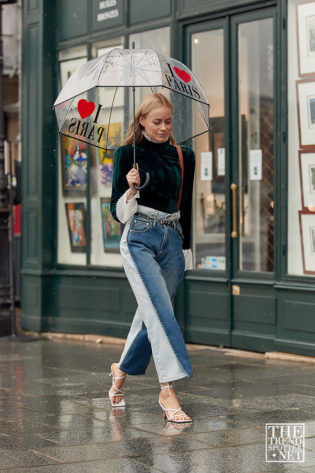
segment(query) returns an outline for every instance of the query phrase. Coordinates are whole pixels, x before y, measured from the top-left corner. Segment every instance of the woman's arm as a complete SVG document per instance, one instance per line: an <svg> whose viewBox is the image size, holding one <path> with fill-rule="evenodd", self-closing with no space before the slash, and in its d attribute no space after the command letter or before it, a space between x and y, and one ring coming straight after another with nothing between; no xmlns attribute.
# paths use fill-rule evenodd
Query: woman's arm
<svg viewBox="0 0 315 473"><path fill-rule="evenodd" d="M124 223L132 217L137 210L138 204L136 199L140 197L139 191L133 193L126 179L126 175L130 170L132 166L132 158L130 154L130 149L126 146L122 146L117 149L115 153L113 178L111 199L110 204L110 210L114 219L119 222Z"/></svg>
<svg viewBox="0 0 315 473"><path fill-rule="evenodd" d="M192 215L192 202L193 188L195 169L195 154L191 148L184 146L182 146L184 162L184 180L180 208L180 215L181 213L180 221L183 231L184 236L183 245L183 251L185 258L186 265L185 266L185 270L193 269L191 245L191 237Z"/></svg>

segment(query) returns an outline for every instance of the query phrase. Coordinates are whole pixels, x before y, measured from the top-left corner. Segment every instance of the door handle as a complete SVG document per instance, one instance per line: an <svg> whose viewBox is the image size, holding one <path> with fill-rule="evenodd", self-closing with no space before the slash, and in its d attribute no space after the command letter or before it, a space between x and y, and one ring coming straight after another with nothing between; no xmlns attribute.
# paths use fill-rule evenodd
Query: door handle
<svg viewBox="0 0 315 473"><path fill-rule="evenodd" d="M242 233L242 237L245 237L245 186L242 186L241 204L241 217Z"/></svg>
<svg viewBox="0 0 315 473"><path fill-rule="evenodd" d="M232 198L233 218L233 230L231 234L231 238L236 238L238 237L237 224L237 186L235 183L231 183L231 186L230 186L232 193Z"/></svg>

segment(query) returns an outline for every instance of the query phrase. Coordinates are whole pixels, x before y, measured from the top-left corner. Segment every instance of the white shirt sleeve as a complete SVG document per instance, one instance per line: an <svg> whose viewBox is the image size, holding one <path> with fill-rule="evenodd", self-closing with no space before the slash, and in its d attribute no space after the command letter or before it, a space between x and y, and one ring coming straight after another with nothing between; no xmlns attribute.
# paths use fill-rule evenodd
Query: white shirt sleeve
<svg viewBox="0 0 315 473"><path fill-rule="evenodd" d="M116 214L119 220L123 223L125 223L137 212L138 206L137 198L140 198L140 194L139 191L127 201L126 197L129 190L128 188L127 190L118 200L116 204Z"/></svg>
<svg viewBox="0 0 315 473"><path fill-rule="evenodd" d="M190 249L184 249L182 250L185 258L185 267L184 271L193 269L193 263L192 254L192 250Z"/></svg>

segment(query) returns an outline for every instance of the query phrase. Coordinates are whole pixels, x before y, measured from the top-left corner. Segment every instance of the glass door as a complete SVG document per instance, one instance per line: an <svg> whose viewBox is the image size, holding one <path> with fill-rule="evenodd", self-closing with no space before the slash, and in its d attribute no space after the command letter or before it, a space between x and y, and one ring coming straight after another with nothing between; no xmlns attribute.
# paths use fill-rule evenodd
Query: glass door
<svg viewBox="0 0 315 473"><path fill-rule="evenodd" d="M273 291L275 267L275 194L274 190L277 111L275 79L275 21L277 9L267 7L240 14L227 13L224 17L186 27L187 50L191 54L186 59L202 85L210 104L210 134L197 137L193 144L196 156L196 166L193 209L194 214L193 239L194 271L190 271L185 278L189 301L189 309L186 315L186 341L245 348L266 347L271 333L276 315L276 301Z"/></svg>
<svg viewBox="0 0 315 473"><path fill-rule="evenodd" d="M202 85L210 104L210 133L195 139L196 169L194 213L194 243L195 269L202 270L227 271L227 257L233 257L232 274L259 272L263 278L274 272L274 168L275 146L274 29L274 10L266 9L253 13L229 17L193 27L189 36L192 68Z"/></svg>

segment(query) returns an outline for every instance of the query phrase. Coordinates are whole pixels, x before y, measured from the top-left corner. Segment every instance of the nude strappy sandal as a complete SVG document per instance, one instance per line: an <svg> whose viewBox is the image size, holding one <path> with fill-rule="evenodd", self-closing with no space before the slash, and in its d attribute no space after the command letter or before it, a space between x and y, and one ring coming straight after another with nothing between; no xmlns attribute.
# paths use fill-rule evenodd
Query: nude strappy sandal
<svg viewBox="0 0 315 473"><path fill-rule="evenodd" d="M160 396L161 392L159 395L159 403L161 407L164 412L164 417L167 418L168 421L179 423L183 423L192 422L192 419L187 420L189 419L176 420L175 421L174 416L178 416L182 415L177 413L179 412L182 411L182 414L186 415L184 411L180 407L176 409L174 408L165 408L161 403ZM173 387L171 383L168 383L163 386L161 386L161 389L172 387ZM175 411L171 414L169 414L165 411Z"/></svg>
<svg viewBox="0 0 315 473"><path fill-rule="evenodd" d="M113 371L113 364L115 364L116 363L112 363L111 367L111 371L108 376L112 376L113 380L112 382L112 386L108 393L112 407L121 407L125 406L125 402L124 398L118 403L113 403L111 398L117 396L124 396L124 395L123 391L116 386L114 380L117 379L125 378L126 376L126 374L122 376L115 377ZM116 390L114 394L110 392L113 386Z"/></svg>

